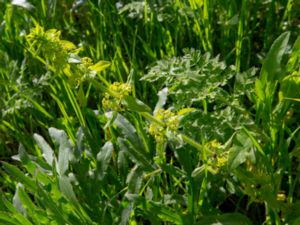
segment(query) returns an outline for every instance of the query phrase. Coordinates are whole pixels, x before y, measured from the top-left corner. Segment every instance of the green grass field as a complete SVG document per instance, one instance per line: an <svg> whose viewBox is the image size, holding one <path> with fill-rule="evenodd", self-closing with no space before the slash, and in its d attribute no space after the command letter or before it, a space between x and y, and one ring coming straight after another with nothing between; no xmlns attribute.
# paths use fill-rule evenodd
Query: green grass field
<svg viewBox="0 0 300 225"><path fill-rule="evenodd" d="M1 225L84 225L93 224L216 225L300 225L300 220L300 55L300 2L296 0L141 0L137 1L89 0L0 0L0 220Z"/></svg>

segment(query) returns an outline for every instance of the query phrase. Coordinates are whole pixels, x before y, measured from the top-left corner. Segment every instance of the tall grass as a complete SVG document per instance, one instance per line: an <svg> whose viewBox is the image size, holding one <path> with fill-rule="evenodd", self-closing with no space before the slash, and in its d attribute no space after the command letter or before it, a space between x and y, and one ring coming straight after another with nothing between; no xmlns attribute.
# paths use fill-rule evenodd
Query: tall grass
<svg viewBox="0 0 300 225"><path fill-rule="evenodd" d="M289 0L256 1L218 0L116 1L53 1L14 1L2 0L0 4L0 77L1 110L0 131L1 184L0 221L5 224L211 224L218 222L224 224L299 224L299 210L299 126L298 122L299 82L299 33L298 2Z"/></svg>

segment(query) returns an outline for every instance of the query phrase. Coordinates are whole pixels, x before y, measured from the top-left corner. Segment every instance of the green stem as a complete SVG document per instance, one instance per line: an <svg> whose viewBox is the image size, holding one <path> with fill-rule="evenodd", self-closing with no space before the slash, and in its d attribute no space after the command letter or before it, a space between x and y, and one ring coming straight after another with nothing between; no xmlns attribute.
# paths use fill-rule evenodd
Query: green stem
<svg viewBox="0 0 300 225"><path fill-rule="evenodd" d="M182 139L187 143L194 147L198 150L201 150L202 149L202 145L199 144L199 143L187 136L178 132ZM165 127L165 124L161 121L156 118L152 115L146 112L141 112L141 115L147 119L158 124L159 125L163 127ZM209 151L207 152L212 153L211 151L207 149L206 151Z"/></svg>

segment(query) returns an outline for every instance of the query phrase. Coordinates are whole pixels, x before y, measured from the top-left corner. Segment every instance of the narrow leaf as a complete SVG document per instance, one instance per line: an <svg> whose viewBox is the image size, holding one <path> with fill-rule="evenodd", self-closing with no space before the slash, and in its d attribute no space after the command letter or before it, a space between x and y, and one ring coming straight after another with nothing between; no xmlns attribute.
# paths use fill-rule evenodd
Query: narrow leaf
<svg viewBox="0 0 300 225"><path fill-rule="evenodd" d="M166 103L168 93L168 89L167 87L163 89L158 92L158 94L159 98L157 103L156 104L154 112L155 112L159 109L163 108L163 107Z"/></svg>
<svg viewBox="0 0 300 225"><path fill-rule="evenodd" d="M94 70L92 71L100 72L105 69L109 67L111 64L110 62L106 61L99 61L99 62L89 67L89 69Z"/></svg>
<svg viewBox="0 0 300 225"><path fill-rule="evenodd" d="M112 156L113 150L113 145L109 140L108 143L107 141L103 147L102 147L100 151L97 155L98 167L98 177L101 181L103 179L106 174L106 171L107 169Z"/></svg>
<svg viewBox="0 0 300 225"><path fill-rule="evenodd" d="M55 128L49 128L49 133L52 138L59 144L59 151L58 162L58 166L57 170L58 174L63 175L67 170L69 165L69 161L71 157L71 145L68 139L67 135L63 130L59 130Z"/></svg>
<svg viewBox="0 0 300 225"><path fill-rule="evenodd" d="M33 180L28 177L21 171L16 167L5 162L2 162L2 164L6 172L11 175L12 178L20 182L21 183L33 193L35 193L37 189L36 184Z"/></svg>
<svg viewBox="0 0 300 225"><path fill-rule="evenodd" d="M52 149L42 136L41 136L38 134L34 134L33 136L38 146L42 151L42 155L46 162L51 166L53 165L54 153Z"/></svg>

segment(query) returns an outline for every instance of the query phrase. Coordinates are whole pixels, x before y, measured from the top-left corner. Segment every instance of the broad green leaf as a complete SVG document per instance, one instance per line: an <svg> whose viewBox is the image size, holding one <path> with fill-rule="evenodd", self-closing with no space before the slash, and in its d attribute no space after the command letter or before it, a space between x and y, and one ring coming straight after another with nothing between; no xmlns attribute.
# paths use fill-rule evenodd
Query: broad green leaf
<svg viewBox="0 0 300 225"><path fill-rule="evenodd" d="M252 142L250 138L244 133L246 132L239 132L235 137L233 141L233 145L230 149L227 163L230 170L236 169L236 168L247 160L249 160L253 163L257 162L256 161L255 152L255 146Z"/></svg>
<svg viewBox="0 0 300 225"><path fill-rule="evenodd" d="M98 166L97 167L98 177L101 181L103 179L106 174L106 171L110 162L112 156L113 150L113 145L109 140L108 143L107 141L103 147L102 147L100 151L97 155Z"/></svg>
<svg viewBox="0 0 300 225"><path fill-rule="evenodd" d="M46 142L44 138L38 134L35 133L33 136L37 144L42 151L42 155L47 163L52 167L54 158L55 158L54 153L54 152L47 142Z"/></svg>
<svg viewBox="0 0 300 225"><path fill-rule="evenodd" d="M126 109L136 112L150 112L151 110L152 109L141 101L131 96L126 96L123 101L124 101L124 105L128 108Z"/></svg>
<svg viewBox="0 0 300 225"><path fill-rule="evenodd" d="M272 83L276 80L279 79L278 75L282 72L281 63L284 52L285 52L288 45L288 41L290 36L290 32L286 32L282 34L274 41L263 63L260 75L261 77L262 85L265 86L267 81Z"/></svg>
<svg viewBox="0 0 300 225"><path fill-rule="evenodd" d="M68 139L67 135L63 130L59 130L55 128L51 127L50 129L49 127L49 133L52 138L57 142L59 146L58 161L58 166L57 170L58 174L63 175L68 169L69 165L69 161L71 157L71 145Z"/></svg>
<svg viewBox="0 0 300 225"><path fill-rule="evenodd" d="M245 216L241 214L237 213L230 213L226 214L213 216L205 216L199 220L197 224L202 225L252 225L252 222Z"/></svg>
<svg viewBox="0 0 300 225"><path fill-rule="evenodd" d="M103 70L107 68L111 65L111 63L107 61L100 61L95 64L89 67L89 69L97 72L101 72Z"/></svg>

